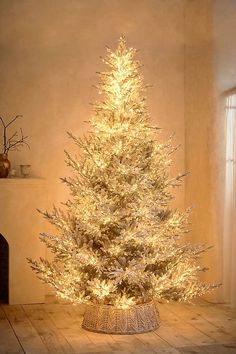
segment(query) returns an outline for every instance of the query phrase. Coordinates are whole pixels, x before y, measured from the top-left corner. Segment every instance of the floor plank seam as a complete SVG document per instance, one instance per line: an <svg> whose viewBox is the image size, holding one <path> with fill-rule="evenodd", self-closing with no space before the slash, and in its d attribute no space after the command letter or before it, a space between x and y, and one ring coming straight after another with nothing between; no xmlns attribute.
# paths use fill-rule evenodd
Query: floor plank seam
<svg viewBox="0 0 236 354"><path fill-rule="evenodd" d="M236 312L212 305L208 306L197 304L195 308L176 304L159 305L160 314L162 319L159 329L149 333L126 336L115 336L84 331L81 327L83 312L80 307L73 307L69 305L47 304L15 305L6 305L0 304L0 314L2 318L1 328L3 329L2 344L0 342L0 353L36 354L116 354L236 354Z"/></svg>
<svg viewBox="0 0 236 354"><path fill-rule="evenodd" d="M1 306L2 309L5 315L6 319L8 322L15 336L18 343L21 348L23 353L26 354L26 352L23 347L15 331L13 326L12 326L11 322L8 317L5 311L3 306Z"/></svg>

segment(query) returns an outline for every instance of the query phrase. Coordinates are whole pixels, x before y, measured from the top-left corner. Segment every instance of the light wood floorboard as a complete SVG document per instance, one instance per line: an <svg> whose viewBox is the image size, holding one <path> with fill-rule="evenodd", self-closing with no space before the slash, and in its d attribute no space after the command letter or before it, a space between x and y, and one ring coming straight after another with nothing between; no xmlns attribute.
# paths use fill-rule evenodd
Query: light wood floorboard
<svg viewBox="0 0 236 354"><path fill-rule="evenodd" d="M194 305L186 304L157 304L160 312L161 324L159 329L150 333L134 335L113 335L101 334L85 331L81 326L84 308L66 304L52 303L29 305L0 305L0 354L102 354L228 354L236 354L236 311L222 304L211 304L204 301L200 301Z"/></svg>

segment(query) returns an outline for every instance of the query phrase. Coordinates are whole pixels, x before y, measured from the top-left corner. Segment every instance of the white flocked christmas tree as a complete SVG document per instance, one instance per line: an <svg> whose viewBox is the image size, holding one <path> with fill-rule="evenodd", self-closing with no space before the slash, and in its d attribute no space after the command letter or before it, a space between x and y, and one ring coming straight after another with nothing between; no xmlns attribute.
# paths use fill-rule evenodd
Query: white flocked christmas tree
<svg viewBox="0 0 236 354"><path fill-rule="evenodd" d="M181 185L184 174L174 178L170 178L170 167L172 163L172 153L177 149L172 146L171 139L165 143L158 142L158 128L151 124L147 110L145 96L146 86L140 73L140 63L135 59L136 49L127 48L125 38L121 37L115 53L108 49L104 62L109 67L108 71L99 73L100 81L97 87L102 100L94 104L94 113L90 120L90 132L82 139L70 135L78 146L78 157L72 157L67 152L67 164L74 170L72 177L63 179L70 189L71 197L63 210L55 207L51 212L40 212L58 229L55 237L44 233L39 236L53 254L55 258L51 261L43 259L37 260L28 259L40 279L54 288L57 295L75 304L85 303L90 304L106 304L125 309L137 304L145 303L152 299L181 301L189 300L212 289L214 285L200 282L199 273L206 269L200 266L199 257L208 247L183 242L187 231L189 210L182 212L171 208L172 189Z"/></svg>

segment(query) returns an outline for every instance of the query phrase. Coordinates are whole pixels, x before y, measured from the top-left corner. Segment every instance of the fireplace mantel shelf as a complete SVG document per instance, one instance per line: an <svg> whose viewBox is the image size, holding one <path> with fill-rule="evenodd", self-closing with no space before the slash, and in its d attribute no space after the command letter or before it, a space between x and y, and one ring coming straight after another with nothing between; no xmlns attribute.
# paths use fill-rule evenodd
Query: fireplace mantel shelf
<svg viewBox="0 0 236 354"><path fill-rule="evenodd" d="M18 185L28 185L39 184L45 182L45 179L43 178L0 178L0 186Z"/></svg>

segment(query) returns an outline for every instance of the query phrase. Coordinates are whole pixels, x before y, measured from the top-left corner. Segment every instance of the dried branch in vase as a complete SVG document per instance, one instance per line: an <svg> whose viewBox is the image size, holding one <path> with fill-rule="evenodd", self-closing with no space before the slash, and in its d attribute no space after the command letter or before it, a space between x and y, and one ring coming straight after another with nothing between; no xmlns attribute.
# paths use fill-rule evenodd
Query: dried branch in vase
<svg viewBox="0 0 236 354"><path fill-rule="evenodd" d="M8 138L7 134L8 130L9 127L17 120L22 117L22 115L18 115L13 118L10 122L6 123L2 117L0 117L0 120L2 124L3 130L3 141L2 148L3 154L7 155L9 151L13 151L17 150L18 151L20 147L25 146L29 147L28 143L25 141L29 138L23 134L23 131L21 127L20 130L20 134L16 131Z"/></svg>

